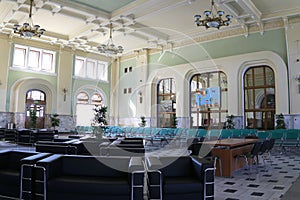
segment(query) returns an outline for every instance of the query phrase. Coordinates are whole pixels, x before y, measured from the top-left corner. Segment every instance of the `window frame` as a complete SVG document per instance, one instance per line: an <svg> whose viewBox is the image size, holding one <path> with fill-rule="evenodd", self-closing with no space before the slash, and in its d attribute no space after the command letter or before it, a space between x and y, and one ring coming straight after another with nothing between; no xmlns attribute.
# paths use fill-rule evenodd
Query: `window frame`
<svg viewBox="0 0 300 200"><path fill-rule="evenodd" d="M28 46L16 44L15 43L13 51L12 66L13 69L17 69L24 70L32 72L37 72L50 73L54 74L55 73L56 61L56 52L39 48ZM52 55L51 63L50 64L50 69L48 69L49 67L43 67L43 66L45 59L44 55L48 54L46 55ZM33 52L37 54L38 56L38 61L34 64L37 66L31 66L30 59L30 58L33 54L30 53ZM23 55L19 55L18 59L16 54L16 50L22 51L23 49ZM23 65L14 64L20 59L24 60L23 61Z"/></svg>
<svg viewBox="0 0 300 200"><path fill-rule="evenodd" d="M87 79L92 80L98 80L106 82L108 82L108 62L106 62L99 60L88 58L80 56L75 56L74 65L74 71L73 73L74 77L79 78ZM82 63L82 69L78 70L76 65L77 61L81 61ZM91 70L94 72L90 72L88 71L90 67L88 64L93 62L93 67L92 65Z"/></svg>
<svg viewBox="0 0 300 200"><path fill-rule="evenodd" d="M225 122L226 118L225 116L228 114L228 94L227 77L226 73L222 71L214 71L210 72L192 74L189 85L190 97L189 96L190 102L190 115L191 119L195 120L196 126L191 121L191 127L196 127L196 128L200 127L207 128L223 128L222 124ZM212 88L215 87L220 87L220 98L219 107L216 108L212 107L213 108L208 107L206 108L194 107L192 103L193 96L195 95L198 89ZM212 74L213 76L217 75L217 85L211 85L211 78ZM196 82L192 82L194 78L198 78ZM227 99L224 103L222 98L226 98L227 95ZM196 116L196 119L193 119L193 116ZM214 116L218 116L217 120L213 115ZM227 105L224 105L225 102ZM212 121L215 119L215 122Z"/></svg>

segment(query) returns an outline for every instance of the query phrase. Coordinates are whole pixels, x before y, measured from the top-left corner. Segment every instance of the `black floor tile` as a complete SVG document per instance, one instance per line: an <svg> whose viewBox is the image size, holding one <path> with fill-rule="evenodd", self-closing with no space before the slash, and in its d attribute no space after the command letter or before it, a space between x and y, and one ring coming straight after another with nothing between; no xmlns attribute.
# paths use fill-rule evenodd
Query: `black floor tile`
<svg viewBox="0 0 300 200"><path fill-rule="evenodd" d="M232 189L227 189L225 190L223 191L225 192L230 193L234 193L238 190Z"/></svg>
<svg viewBox="0 0 300 200"><path fill-rule="evenodd" d="M246 187L256 188L260 186L261 185L254 184L250 184Z"/></svg>
<svg viewBox="0 0 300 200"><path fill-rule="evenodd" d="M279 182L277 181L279 180L268 180L268 182L275 183Z"/></svg>
<svg viewBox="0 0 300 200"><path fill-rule="evenodd" d="M234 185L236 183L234 182L226 182L223 184L230 185Z"/></svg>
<svg viewBox="0 0 300 200"><path fill-rule="evenodd" d="M274 186L273 189L276 190L282 190L286 187L278 186Z"/></svg>
<svg viewBox="0 0 300 200"><path fill-rule="evenodd" d="M254 192L250 194L252 195L250 196L263 196L264 194L265 193L258 192Z"/></svg>

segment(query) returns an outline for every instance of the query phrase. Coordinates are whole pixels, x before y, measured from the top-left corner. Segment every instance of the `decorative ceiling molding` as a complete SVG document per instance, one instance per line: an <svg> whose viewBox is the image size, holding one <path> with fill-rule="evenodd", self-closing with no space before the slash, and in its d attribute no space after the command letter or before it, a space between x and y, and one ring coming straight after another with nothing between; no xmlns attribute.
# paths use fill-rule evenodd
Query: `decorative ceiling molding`
<svg viewBox="0 0 300 200"><path fill-rule="evenodd" d="M193 16L198 13L202 13L209 5L209 1L191 0L166 0L162 1L154 0L136 0L110 13L76 2L69 0L34 0L33 18L35 22L47 30L41 38L34 40L60 46L97 53L97 46L106 41L108 32L107 24L113 23L114 29L114 41L125 48L125 53L132 53L137 49L147 48L152 49L161 47L168 49L171 43L175 47L197 41L205 41L237 35L244 35L245 37L254 32L259 32L262 34L267 30L274 28L288 27L290 23L300 17L300 2L289 0L284 0L287 2L283 8L281 0L263 0L259 1L255 0L215 0L217 7L222 10L233 15L233 22L230 27L222 27L219 31L200 29L193 24ZM10 37L19 37L12 33L13 24L20 24L26 20L29 9L29 0L0 0L0 33L6 34ZM289 2L290 6L286 6Z"/></svg>

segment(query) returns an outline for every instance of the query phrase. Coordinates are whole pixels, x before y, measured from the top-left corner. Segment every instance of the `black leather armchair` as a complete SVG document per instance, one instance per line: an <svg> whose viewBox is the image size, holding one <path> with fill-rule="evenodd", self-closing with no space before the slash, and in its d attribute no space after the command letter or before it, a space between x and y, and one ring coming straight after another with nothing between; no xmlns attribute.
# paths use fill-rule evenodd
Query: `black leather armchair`
<svg viewBox="0 0 300 200"><path fill-rule="evenodd" d="M13 198L30 199L32 198L31 194L31 190L33 182L31 182L33 167L34 163L38 160L50 155L51 154L33 152L25 151L9 150L5 150L0 152L0 197L8 197Z"/></svg>
<svg viewBox="0 0 300 200"><path fill-rule="evenodd" d="M57 154L39 161L36 166L37 182L44 184L36 187L37 188L36 192L41 199L54 200L60 199L67 200L83 200L90 199L113 200L143 200L143 190L144 170L141 158L119 157L101 157L89 156L67 155L59 155Z"/></svg>
<svg viewBox="0 0 300 200"><path fill-rule="evenodd" d="M18 131L17 129L16 138L16 142L19 144L31 144L35 143L35 134L32 130L26 129L19 129Z"/></svg>
<svg viewBox="0 0 300 200"><path fill-rule="evenodd" d="M57 134L57 131L53 130L39 130L35 133L36 135L36 141L53 141L54 139L55 134Z"/></svg>
<svg viewBox="0 0 300 200"><path fill-rule="evenodd" d="M193 156L185 156L181 157L150 157L146 158L147 169L148 179L149 199L178 200L195 200L214 199L214 168L213 163L205 159L201 159Z"/></svg>

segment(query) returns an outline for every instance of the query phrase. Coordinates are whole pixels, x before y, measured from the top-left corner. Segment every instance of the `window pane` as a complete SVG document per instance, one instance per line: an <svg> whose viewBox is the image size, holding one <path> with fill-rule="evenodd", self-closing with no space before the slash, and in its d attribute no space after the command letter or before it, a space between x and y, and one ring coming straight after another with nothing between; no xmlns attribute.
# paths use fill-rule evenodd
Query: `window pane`
<svg viewBox="0 0 300 200"><path fill-rule="evenodd" d="M258 68L254 68L255 85L256 86L263 86L265 85L264 78L264 68L260 67Z"/></svg>
<svg viewBox="0 0 300 200"><path fill-rule="evenodd" d="M108 68L107 64L105 64L100 62L98 63L97 72L97 78L104 81L107 81L108 77Z"/></svg>
<svg viewBox="0 0 300 200"><path fill-rule="evenodd" d="M245 90L245 108L248 109L254 109L253 96L253 90L251 89L247 89L249 90Z"/></svg>
<svg viewBox="0 0 300 200"><path fill-rule="evenodd" d="M80 59L76 59L75 62L75 75L78 76L84 77L85 76L84 69L84 60Z"/></svg>
<svg viewBox="0 0 300 200"><path fill-rule="evenodd" d="M78 94L77 97L77 103L86 104L88 103L89 98L87 94L88 93L82 92Z"/></svg>
<svg viewBox="0 0 300 200"><path fill-rule="evenodd" d="M14 51L14 55L13 66L18 67L26 68L25 67L25 63L26 49L24 48L20 48L16 47Z"/></svg>
<svg viewBox="0 0 300 200"><path fill-rule="evenodd" d="M44 51L42 59L42 70L44 70L50 72L55 71L52 69L53 63L53 54L49 53L45 53Z"/></svg>
<svg viewBox="0 0 300 200"><path fill-rule="evenodd" d="M86 64L87 70L86 68L87 77L90 78L95 78L96 76L95 62L89 61L87 61L87 66Z"/></svg>
<svg viewBox="0 0 300 200"><path fill-rule="evenodd" d="M249 87L253 86L253 80L252 69L250 69L250 71L249 69L245 75L245 79L244 83L245 87Z"/></svg>
<svg viewBox="0 0 300 200"><path fill-rule="evenodd" d="M102 104L102 98L100 94L94 94L91 98L92 102L90 103L100 105Z"/></svg>
<svg viewBox="0 0 300 200"><path fill-rule="evenodd" d="M29 52L28 63L28 67L33 69L37 70L39 69L39 65L40 53L39 51L31 50Z"/></svg>
<svg viewBox="0 0 300 200"><path fill-rule="evenodd" d="M218 73L210 73L209 76L209 85L210 83L209 87L214 87L219 86L219 80Z"/></svg>
<svg viewBox="0 0 300 200"><path fill-rule="evenodd" d="M265 68L266 72L266 84L269 86L274 86L275 81L274 74L272 69L268 67Z"/></svg>

